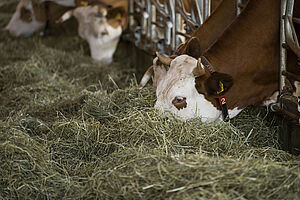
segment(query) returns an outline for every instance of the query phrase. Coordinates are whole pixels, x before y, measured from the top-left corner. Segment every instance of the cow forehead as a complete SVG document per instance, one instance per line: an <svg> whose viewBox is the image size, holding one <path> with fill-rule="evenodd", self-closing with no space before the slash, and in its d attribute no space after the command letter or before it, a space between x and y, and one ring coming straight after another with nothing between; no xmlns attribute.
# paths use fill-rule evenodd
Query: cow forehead
<svg viewBox="0 0 300 200"><path fill-rule="evenodd" d="M179 69L183 69L191 67L195 67L197 64L197 60L194 58L190 56L186 55L180 55L173 59L170 65L170 71L177 73L185 73L183 72L187 70L181 70ZM175 71L176 69L178 71Z"/></svg>
<svg viewBox="0 0 300 200"><path fill-rule="evenodd" d="M185 68L194 68L197 64L197 60L189 56L185 55L183 55L176 57L171 63L171 64L170 68L163 80L159 82L157 87L156 94L162 98L173 98L172 95L179 93L189 93L190 89L194 87L195 87L195 78L192 73L187 73L191 71L191 70Z"/></svg>
<svg viewBox="0 0 300 200"><path fill-rule="evenodd" d="M17 8L18 10L22 8L23 7L27 8L28 9L32 9L32 1L30 0L24 0L20 1L20 2L17 6Z"/></svg>
<svg viewBox="0 0 300 200"><path fill-rule="evenodd" d="M99 12L102 13L106 13L107 11L107 9L101 5L95 5L93 6L82 6L77 8L76 10L81 13L84 14L99 13Z"/></svg>

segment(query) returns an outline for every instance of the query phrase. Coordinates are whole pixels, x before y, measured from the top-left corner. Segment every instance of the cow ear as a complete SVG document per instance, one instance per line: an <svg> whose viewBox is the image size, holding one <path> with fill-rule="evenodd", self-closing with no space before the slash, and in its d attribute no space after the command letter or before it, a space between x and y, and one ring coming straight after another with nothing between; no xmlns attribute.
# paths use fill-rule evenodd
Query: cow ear
<svg viewBox="0 0 300 200"><path fill-rule="evenodd" d="M214 72L205 82L205 88L207 95L211 97L216 98L222 95L223 95L232 87L233 83L233 79L230 75L222 73Z"/></svg>
<svg viewBox="0 0 300 200"><path fill-rule="evenodd" d="M186 52L186 54L195 58L196 59L197 59L201 56L200 43L198 38L194 37L192 37L192 39L191 37L187 43Z"/></svg>

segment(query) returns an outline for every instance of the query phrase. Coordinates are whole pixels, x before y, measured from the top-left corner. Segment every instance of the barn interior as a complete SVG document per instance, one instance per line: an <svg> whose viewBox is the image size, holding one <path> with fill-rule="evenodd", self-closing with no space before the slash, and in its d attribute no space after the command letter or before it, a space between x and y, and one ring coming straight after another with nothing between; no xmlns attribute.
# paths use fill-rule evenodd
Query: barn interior
<svg viewBox="0 0 300 200"><path fill-rule="evenodd" d="M152 56L140 51L128 41L122 39L119 45L112 64L106 66L91 60L86 42L78 37L76 20L72 20L51 28L51 34L47 37L42 37L38 34L25 38L14 38L4 32L0 33L0 199L185 199L298 199L300 194L300 157L285 151L281 138L282 121L266 107L249 107L235 118L225 123L202 123L197 119L184 122L161 114L153 108L155 100L155 92L149 83L143 90L137 87L139 81L144 72L152 61ZM19 0L0 1L0 28L4 27L8 22Z"/></svg>

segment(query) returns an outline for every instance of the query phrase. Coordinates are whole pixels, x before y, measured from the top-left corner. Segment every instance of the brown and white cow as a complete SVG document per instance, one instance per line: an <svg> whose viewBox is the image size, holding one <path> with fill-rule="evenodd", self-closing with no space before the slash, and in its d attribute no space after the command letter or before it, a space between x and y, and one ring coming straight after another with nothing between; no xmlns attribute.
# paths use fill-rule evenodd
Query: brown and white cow
<svg viewBox="0 0 300 200"><path fill-rule="evenodd" d="M219 3L213 12L205 22L192 34L192 38L196 36L199 40L199 46L202 48L198 50L203 52L211 46L234 20L236 16L237 6L237 0L224 0L220 4ZM153 75L153 67L156 61L155 59L153 65L149 68L143 77L139 85L140 87L144 87ZM176 53L178 55L186 53L186 49L188 42L183 43L177 48ZM157 73L154 73L154 80L153 85L155 89L156 87L158 78L156 77ZM217 0L212 2L218 2Z"/></svg>
<svg viewBox="0 0 300 200"><path fill-rule="evenodd" d="M266 105L276 100L279 88L278 74L279 68L279 58L280 6L281 0L250 0L246 8L214 44L206 52L201 52L201 48L198 39L194 37L188 43L186 49L186 54L178 56L173 59L158 54L159 62L154 63L154 72L157 78L157 84L156 93L157 99L155 107L164 111L173 113L177 117L184 120L199 117L203 121L213 121L222 120L222 115L221 108L218 102L218 97L225 94L227 98L227 104L230 118L234 117L242 110L249 105ZM214 74L210 72L209 68L204 65L201 59L208 61L215 71ZM300 72L296 65L290 65L287 70L296 72L299 76ZM169 70L167 71L164 65L169 65Z"/></svg>
<svg viewBox="0 0 300 200"><path fill-rule="evenodd" d="M47 19L51 23L53 23L60 18L63 13L72 8L76 5L74 0L66 0L62 1L60 0L56 0L48 1L47 3L48 9L45 2L41 2L37 0L20 0L16 8L16 10L6 27L3 30L8 32L13 36L17 37L22 36L30 36L45 27Z"/></svg>
<svg viewBox="0 0 300 200"><path fill-rule="evenodd" d="M87 41L89 45L92 58L105 64L110 64L112 61L114 53L123 30L127 27L128 0L103 0L101 1L94 1L92 5L78 7L72 10L67 11L59 20L61 22L65 21L73 16L78 20L78 33L81 38Z"/></svg>

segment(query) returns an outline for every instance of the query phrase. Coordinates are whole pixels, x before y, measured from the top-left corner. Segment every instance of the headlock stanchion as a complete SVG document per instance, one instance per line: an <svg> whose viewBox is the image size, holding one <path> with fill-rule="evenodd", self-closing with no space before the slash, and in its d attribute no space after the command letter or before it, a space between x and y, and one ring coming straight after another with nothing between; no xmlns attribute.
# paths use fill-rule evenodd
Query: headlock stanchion
<svg viewBox="0 0 300 200"><path fill-rule="evenodd" d="M191 33L197 29L209 16L211 11L211 0L192 0L188 7L185 7L184 0L129 0L129 26L130 34L125 37L131 41L139 48L144 50L150 53L154 53L156 51L162 52L167 54L171 54L179 44L183 42L190 37Z"/></svg>
<svg viewBox="0 0 300 200"><path fill-rule="evenodd" d="M300 81L300 77L287 71L287 67L289 60L287 55L288 53L293 54L300 60L300 49L298 40L293 23L299 23L300 19L298 18L293 18L294 0L281 0L281 11L280 34L280 68L279 73L280 71L279 78L280 82L279 87L279 97L277 103L271 105L271 110L273 111L280 112L285 115L289 117L289 119L299 124L300 124L300 112L298 108L299 106L298 99L300 98L293 95L293 89L292 82L289 80L296 81ZM299 62L297 67L298 67L300 71Z"/></svg>
<svg viewBox="0 0 300 200"><path fill-rule="evenodd" d="M298 40L293 22L300 24L300 19L293 17L294 5L294 0L281 0L280 39L280 55L279 84L279 96L276 103L270 105L271 110L280 113L285 120L282 120L280 128L280 141L284 150L286 150L294 154L300 154L300 97L293 94L294 90L292 84L295 80L300 82L300 77L297 75L287 71L287 66L292 65L290 64L296 65L297 69L300 70L299 59L300 61L300 49ZM297 58L298 62L295 63L295 60L290 60Z"/></svg>
<svg viewBox="0 0 300 200"><path fill-rule="evenodd" d="M171 54L175 51L176 47L190 37L193 32L210 16L212 7L212 0L134 0L129 0L129 33L124 37L134 43L137 47L153 55L157 51L161 53ZM238 15L245 5L243 0L237 0L238 4L237 11Z"/></svg>

